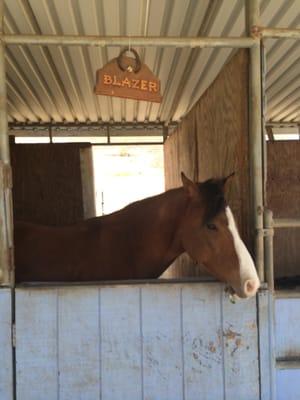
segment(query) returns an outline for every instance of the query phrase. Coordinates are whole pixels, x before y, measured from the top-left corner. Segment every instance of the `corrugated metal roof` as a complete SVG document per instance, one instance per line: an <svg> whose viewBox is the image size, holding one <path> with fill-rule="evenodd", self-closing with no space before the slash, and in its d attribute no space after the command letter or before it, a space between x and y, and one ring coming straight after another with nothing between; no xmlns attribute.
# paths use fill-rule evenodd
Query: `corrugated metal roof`
<svg viewBox="0 0 300 400"><path fill-rule="evenodd" d="M186 113L214 79L232 52L232 49L211 49L137 48L143 60L161 78L163 99L162 104L133 101L94 95L95 71L112 58L118 56L119 48L43 46L7 46L6 57L9 120L19 122L56 122L93 121L132 122L177 121ZM244 2L239 0L44 0L7 0L5 12L5 34L69 34L92 35L193 36L241 36L245 33ZM274 121L300 121L300 42L295 40L270 40L266 41L268 72L266 86L268 105L267 118ZM261 21L264 26L300 28L300 0L261 0Z"/></svg>

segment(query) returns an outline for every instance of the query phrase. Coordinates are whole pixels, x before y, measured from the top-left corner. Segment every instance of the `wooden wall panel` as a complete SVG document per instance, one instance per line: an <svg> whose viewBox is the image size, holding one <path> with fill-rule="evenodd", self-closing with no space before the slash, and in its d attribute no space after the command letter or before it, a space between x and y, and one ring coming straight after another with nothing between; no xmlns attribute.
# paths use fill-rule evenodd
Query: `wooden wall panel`
<svg viewBox="0 0 300 400"><path fill-rule="evenodd" d="M252 245L250 230L250 212L248 144L248 54L246 49L238 52L224 68L216 79L184 119L180 125L167 140L164 147L165 155L165 175L166 189L182 185L179 178L181 169L191 178L201 181L214 177L220 177L235 172L235 178L231 180L228 189L227 198L236 218L242 237L251 249ZM179 258L169 270L165 273L164 277L175 277L203 275L203 270L191 264L190 260L186 255Z"/></svg>
<svg viewBox="0 0 300 400"><path fill-rule="evenodd" d="M164 146L164 165L165 183L166 189L168 189L180 186L180 180L179 157L179 153L178 136L177 131L169 137L166 142Z"/></svg>
<svg viewBox="0 0 300 400"><path fill-rule="evenodd" d="M267 143L268 167L267 194L267 205L273 212L274 218L300 218L300 141L276 141ZM299 264L300 266L300 228L285 229L281 229L276 229L274 239L274 256L275 278L287 277L296 275L300 278Z"/></svg>
<svg viewBox="0 0 300 400"><path fill-rule="evenodd" d="M76 398L109 400L114 399L195 399L211 400L237 397L246 400L257 399L259 382L257 326L256 321L256 298L233 305L224 294L224 286L218 283L170 284L156 283L110 286L43 288L16 288L16 328L17 400L54 399L72 399ZM267 348L269 343L260 343Z"/></svg>
<svg viewBox="0 0 300 400"><path fill-rule="evenodd" d="M90 144L19 144L15 145L11 145L11 154L13 173L13 191L14 213L15 219L51 225L59 225L70 224L79 221L85 217L84 208L83 189L81 173L81 165L83 158L80 159L80 149L85 148L90 149ZM90 217L91 211L91 206L86 206ZM88 177L85 173L86 178L93 180L93 176Z"/></svg>

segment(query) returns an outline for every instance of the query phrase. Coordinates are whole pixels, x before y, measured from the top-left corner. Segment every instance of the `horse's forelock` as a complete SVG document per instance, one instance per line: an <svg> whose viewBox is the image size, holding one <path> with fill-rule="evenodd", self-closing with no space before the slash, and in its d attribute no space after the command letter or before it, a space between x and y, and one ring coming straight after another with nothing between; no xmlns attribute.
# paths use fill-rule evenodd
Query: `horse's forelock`
<svg viewBox="0 0 300 400"><path fill-rule="evenodd" d="M212 219L220 213L225 211L227 204L225 199L224 194L223 188L221 180L215 179L211 179L203 183L202 183L200 187L205 199L206 203L205 222L206 222Z"/></svg>

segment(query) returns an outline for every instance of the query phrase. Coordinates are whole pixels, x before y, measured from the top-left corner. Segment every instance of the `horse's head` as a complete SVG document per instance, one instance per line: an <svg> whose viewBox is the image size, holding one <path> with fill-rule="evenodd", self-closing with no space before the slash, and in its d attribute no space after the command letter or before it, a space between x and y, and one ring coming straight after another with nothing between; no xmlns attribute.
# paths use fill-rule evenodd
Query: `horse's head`
<svg viewBox="0 0 300 400"><path fill-rule="evenodd" d="M253 261L245 245L241 239L236 226L233 214L224 197L224 189L226 182L229 177L222 179L212 179L202 183L195 183L191 181L182 173L182 180L187 200L187 209L182 221L181 239L184 249L191 257L196 262L203 265L210 273L218 279L229 284L231 288L237 296L244 298L254 296L260 286L260 282Z"/></svg>

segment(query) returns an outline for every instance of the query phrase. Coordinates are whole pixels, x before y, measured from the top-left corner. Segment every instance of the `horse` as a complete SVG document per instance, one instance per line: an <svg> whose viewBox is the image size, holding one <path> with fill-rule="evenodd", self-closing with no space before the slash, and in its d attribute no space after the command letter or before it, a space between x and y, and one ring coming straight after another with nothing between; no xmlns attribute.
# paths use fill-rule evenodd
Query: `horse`
<svg viewBox="0 0 300 400"><path fill-rule="evenodd" d="M225 199L225 186L230 176L196 183L181 173L182 186L130 204L124 208L111 214L84 220L74 225L57 227L37 225L24 222L16 222L14 231L15 249L16 282L87 282L113 280L153 279L160 277L178 256L185 252L197 263L203 265L215 278L228 284L232 293L241 298L254 296L260 285L259 279L252 259L245 245L239 235L233 214Z"/></svg>

